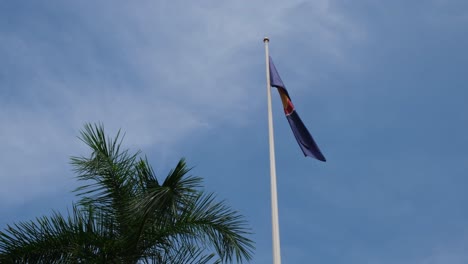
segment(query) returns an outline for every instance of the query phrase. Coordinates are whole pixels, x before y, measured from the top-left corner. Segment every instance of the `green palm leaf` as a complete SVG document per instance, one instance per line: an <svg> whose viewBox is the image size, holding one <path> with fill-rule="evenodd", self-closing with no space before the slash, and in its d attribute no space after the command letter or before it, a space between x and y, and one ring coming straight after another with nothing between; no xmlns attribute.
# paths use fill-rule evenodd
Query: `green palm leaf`
<svg viewBox="0 0 468 264"><path fill-rule="evenodd" d="M202 179L188 174L191 170L182 158L162 182L158 180L146 157L141 159L140 152L131 153L121 147L122 138L119 130L115 138L107 137L102 125L86 124L80 138L90 149L89 156L71 157L71 163L78 178L83 184L75 190L79 201L66 216L56 212L50 216L37 218L33 221L19 223L8 226L4 231L0 231L0 263L191 263L225 263L249 261L254 251L253 243L248 237L251 233L244 218L236 211L231 209L224 201L216 201L215 195L201 191Z"/></svg>

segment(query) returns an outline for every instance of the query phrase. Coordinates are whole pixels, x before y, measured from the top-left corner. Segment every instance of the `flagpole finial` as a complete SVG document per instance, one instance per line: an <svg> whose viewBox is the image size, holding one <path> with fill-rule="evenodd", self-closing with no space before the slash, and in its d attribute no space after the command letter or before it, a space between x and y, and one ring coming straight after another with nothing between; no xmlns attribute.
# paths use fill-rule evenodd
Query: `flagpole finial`
<svg viewBox="0 0 468 264"><path fill-rule="evenodd" d="M265 42L269 42L269 38L268 37L264 37L263 41Z"/></svg>

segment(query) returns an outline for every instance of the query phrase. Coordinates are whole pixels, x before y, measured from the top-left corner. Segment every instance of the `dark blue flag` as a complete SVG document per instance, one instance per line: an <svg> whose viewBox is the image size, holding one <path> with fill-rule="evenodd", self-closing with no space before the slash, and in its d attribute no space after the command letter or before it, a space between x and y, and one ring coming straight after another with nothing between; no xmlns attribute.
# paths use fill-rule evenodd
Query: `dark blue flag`
<svg viewBox="0 0 468 264"><path fill-rule="evenodd" d="M276 87L280 95L286 117L290 125L294 135L299 145L305 156L309 156L325 162L326 160L314 140L312 136L309 132L305 126L297 113L286 88L279 75L274 65L273 61L271 57L269 57L270 81L272 87Z"/></svg>

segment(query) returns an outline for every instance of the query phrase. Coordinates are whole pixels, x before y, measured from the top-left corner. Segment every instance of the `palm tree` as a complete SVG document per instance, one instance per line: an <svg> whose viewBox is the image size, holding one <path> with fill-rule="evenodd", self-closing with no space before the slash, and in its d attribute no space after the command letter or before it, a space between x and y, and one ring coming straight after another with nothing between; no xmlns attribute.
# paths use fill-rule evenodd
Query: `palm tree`
<svg viewBox="0 0 468 264"><path fill-rule="evenodd" d="M33 221L16 223L8 226L4 231L0 231L0 263L230 263L234 261L241 262L250 260L253 252L253 242L247 237L250 233L242 216L222 202L217 201L212 193L206 193L200 190L202 178L188 175L190 170L182 158L161 184L146 158L141 158L140 152L132 153L121 148L122 138L119 131L114 139L105 136L103 125L86 124L79 138L92 150L89 157L71 157L71 164L83 185L75 190L78 201L66 215L55 212L50 216L40 217Z"/></svg>

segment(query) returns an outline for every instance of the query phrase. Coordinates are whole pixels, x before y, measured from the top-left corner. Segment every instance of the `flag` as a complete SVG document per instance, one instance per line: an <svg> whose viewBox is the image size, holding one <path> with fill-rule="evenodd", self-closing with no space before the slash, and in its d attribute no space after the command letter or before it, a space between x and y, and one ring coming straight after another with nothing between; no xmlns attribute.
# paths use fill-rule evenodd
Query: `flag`
<svg viewBox="0 0 468 264"><path fill-rule="evenodd" d="M299 145L305 156L309 156L325 162L326 160L317 145L312 136L309 132L305 126L297 113L286 88L279 75L274 65L273 61L271 57L269 57L269 62L270 78L271 86L277 88L281 99L286 117L289 123L295 137Z"/></svg>

